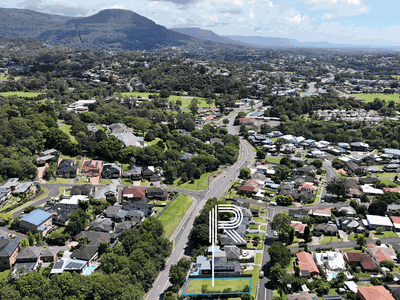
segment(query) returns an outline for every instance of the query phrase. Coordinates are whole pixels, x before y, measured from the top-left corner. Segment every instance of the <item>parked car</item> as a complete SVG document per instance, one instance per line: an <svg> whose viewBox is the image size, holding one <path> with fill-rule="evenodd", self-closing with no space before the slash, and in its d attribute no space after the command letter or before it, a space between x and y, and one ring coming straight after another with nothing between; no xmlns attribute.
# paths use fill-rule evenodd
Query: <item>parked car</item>
<svg viewBox="0 0 400 300"><path fill-rule="evenodd" d="M300 242L299 245L299 247L304 247L305 245L305 243L304 242Z"/></svg>
<svg viewBox="0 0 400 300"><path fill-rule="evenodd" d="M273 233L274 236L277 236L277 232L275 230Z"/></svg>
<svg viewBox="0 0 400 300"><path fill-rule="evenodd" d="M264 272L262 271L260 271L259 277L262 278L264 277Z"/></svg>

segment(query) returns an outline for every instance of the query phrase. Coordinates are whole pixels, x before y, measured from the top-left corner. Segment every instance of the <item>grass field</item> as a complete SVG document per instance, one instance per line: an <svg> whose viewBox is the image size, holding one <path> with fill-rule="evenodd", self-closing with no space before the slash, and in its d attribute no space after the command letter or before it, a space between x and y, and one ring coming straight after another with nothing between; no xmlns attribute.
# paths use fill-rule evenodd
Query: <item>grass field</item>
<svg viewBox="0 0 400 300"><path fill-rule="evenodd" d="M223 278L218 279L218 278L214 279L214 288L212 285L212 280L207 278L208 279L190 279L187 283L183 292L182 295L197 294L202 294L202 286L207 284L207 293L222 293L224 290L229 288L232 289L232 292L242 292L246 286L250 286L251 278Z"/></svg>
<svg viewBox="0 0 400 300"><path fill-rule="evenodd" d="M398 187L399 185L395 183L391 180L387 179L383 179L385 180L382 180L379 182L383 183L389 187Z"/></svg>
<svg viewBox="0 0 400 300"><path fill-rule="evenodd" d="M257 253L256 255L255 262L257 264L261 264L262 253L261 255L261 253Z"/></svg>
<svg viewBox="0 0 400 300"><path fill-rule="evenodd" d="M155 93L137 92L122 92L121 95L122 97L127 96L133 97L137 97L139 96L143 98L148 98L150 94L151 95L159 95L159 93ZM182 104L181 108L187 108L190 104L192 99L184 99L183 100L181 96L170 95L169 99L174 101L178 100L182 100ZM198 107L201 108L207 108L209 107L207 103L205 102L204 98L199 97L195 97L199 100L198 103ZM214 107L214 103L210 105Z"/></svg>
<svg viewBox="0 0 400 300"><path fill-rule="evenodd" d="M388 101L392 100L396 102L400 101L399 96L399 94L351 94L350 96L357 98L361 98L364 99L365 102L373 102L375 98L379 98L379 99Z"/></svg>
<svg viewBox="0 0 400 300"><path fill-rule="evenodd" d="M70 130L71 132L71 125L68 125L64 124L58 128L61 130L65 133L70 136L71 141L75 143L76 141L76 140L75 136L71 135Z"/></svg>
<svg viewBox="0 0 400 300"><path fill-rule="evenodd" d="M376 231L373 232L373 233L375 237L380 238L378 239L383 238L385 238L398 237L398 236L395 232L391 231L386 231L382 233L384 234L380 234L382 235L376 233Z"/></svg>
<svg viewBox="0 0 400 300"><path fill-rule="evenodd" d="M320 244L324 244L343 241L343 239L341 238L339 238L335 236L331 237L332 236L325 236L320 242Z"/></svg>
<svg viewBox="0 0 400 300"><path fill-rule="evenodd" d="M141 181L140 185L143 186L147 186L150 182L146 180L142 181Z"/></svg>
<svg viewBox="0 0 400 300"><path fill-rule="evenodd" d="M361 233L357 234L354 234L348 235L348 239L351 240L356 240L359 235L364 235ZM366 239L371 239L371 237L367 237ZM351 251L353 251L352 249Z"/></svg>
<svg viewBox="0 0 400 300"><path fill-rule="evenodd" d="M122 178L121 183L123 185L132 185L132 181L130 179L126 178Z"/></svg>
<svg viewBox="0 0 400 300"><path fill-rule="evenodd" d="M281 160L281 158L273 157L266 157L265 160L266 161L273 163L275 163L279 164Z"/></svg>
<svg viewBox="0 0 400 300"><path fill-rule="evenodd" d="M5 270L1 272L0 273L0 278L2 278L6 279L9 275L11 271L10 269L6 270Z"/></svg>
<svg viewBox="0 0 400 300"><path fill-rule="evenodd" d="M53 183L64 184L68 184L69 180L68 178L61 178L57 177L56 180L46 181L46 183Z"/></svg>
<svg viewBox="0 0 400 300"><path fill-rule="evenodd" d="M251 289L251 296L255 297L256 291L256 285L258 285L259 281L259 277L260 267L258 266L254 266L254 270L249 270L245 271L245 274L252 274Z"/></svg>
<svg viewBox="0 0 400 300"><path fill-rule="evenodd" d="M383 172L385 173L381 173L377 176L382 177L388 177L386 178L393 177L398 176L398 175L397 173L393 173Z"/></svg>
<svg viewBox="0 0 400 300"><path fill-rule="evenodd" d="M258 223L266 223L267 219L264 217L254 217L253 220Z"/></svg>
<svg viewBox="0 0 400 300"><path fill-rule="evenodd" d="M173 185L170 186L174 187L191 190L204 190L208 188L208 176L209 176L213 173L211 172L207 172L209 173L204 173L199 179L195 180L193 184L192 184L189 182L184 183L180 185L179 184L180 179L177 179L175 180ZM210 178L210 182L211 184L211 180Z"/></svg>
<svg viewBox="0 0 400 300"><path fill-rule="evenodd" d="M44 94L45 93L35 92L1 92L0 95L6 97L16 95L16 96L25 97L35 97L39 95Z"/></svg>
<svg viewBox="0 0 400 300"><path fill-rule="evenodd" d="M273 296L274 298L277 297L281 298L283 300L287 300L287 297L285 293L284 294L283 292L281 297L278 291L279 290L274 290L273 292Z"/></svg>
<svg viewBox="0 0 400 300"><path fill-rule="evenodd" d="M287 271L293 271L293 264L295 260L295 259L296 258L292 257L290 262L288 266L286 268Z"/></svg>
<svg viewBox="0 0 400 300"><path fill-rule="evenodd" d="M173 233L175 229L178 225L189 208L193 201L192 197L186 194L181 193L174 201L166 210L159 219L161 222L165 230L165 237L169 238Z"/></svg>

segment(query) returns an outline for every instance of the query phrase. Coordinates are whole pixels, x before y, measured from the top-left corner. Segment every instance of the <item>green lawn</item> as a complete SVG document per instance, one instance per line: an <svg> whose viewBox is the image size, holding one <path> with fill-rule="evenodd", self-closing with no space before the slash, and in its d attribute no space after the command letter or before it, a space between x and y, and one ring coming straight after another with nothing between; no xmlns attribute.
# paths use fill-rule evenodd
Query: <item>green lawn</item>
<svg viewBox="0 0 400 300"><path fill-rule="evenodd" d="M141 181L140 185L143 186L147 186L149 183L149 181L145 180L143 181Z"/></svg>
<svg viewBox="0 0 400 300"><path fill-rule="evenodd" d="M60 196L64 195L64 190L67 188L65 187L60 187L58 196L56 197L62 197Z"/></svg>
<svg viewBox="0 0 400 300"><path fill-rule="evenodd" d="M68 178L61 178L57 177L56 180L45 181L47 182L45 183L53 183L64 184L68 184L69 180Z"/></svg>
<svg viewBox="0 0 400 300"><path fill-rule="evenodd" d="M211 172L207 172L209 173L204 173L200 178L200 179L195 180L193 184L192 184L189 182L184 183L180 185L179 184L180 179L176 179L172 185L170 186L174 187L191 190L204 190L208 188L208 177L213 173ZM210 184L211 182L211 177L210 179Z"/></svg>
<svg viewBox="0 0 400 300"><path fill-rule="evenodd" d="M261 253L257 253L256 255L255 262L257 264L261 264L262 254Z"/></svg>
<svg viewBox="0 0 400 300"><path fill-rule="evenodd" d="M265 231L266 229L266 225L261 225L260 228L260 230Z"/></svg>
<svg viewBox="0 0 400 300"><path fill-rule="evenodd" d="M273 293L273 297L278 297L282 299L283 300L287 300L287 297L285 293L284 294L283 292L281 297L278 291L279 290L274 290Z"/></svg>
<svg viewBox="0 0 400 300"><path fill-rule="evenodd" d="M307 206L314 205L318 204L321 198L316 196L313 202L311 203L307 203L303 206Z"/></svg>
<svg viewBox="0 0 400 300"><path fill-rule="evenodd" d="M253 220L258 223L266 223L267 219L264 217L254 217Z"/></svg>
<svg viewBox="0 0 400 300"><path fill-rule="evenodd" d="M104 178L101 179L99 184L105 184L110 183L113 181L110 179L102 179Z"/></svg>
<svg viewBox="0 0 400 300"><path fill-rule="evenodd" d="M281 158L273 157L266 157L265 160L266 161L273 163L275 163L279 164L281 160Z"/></svg>
<svg viewBox="0 0 400 300"><path fill-rule="evenodd" d="M121 183L123 185L132 185L132 181L131 180L126 178L122 178Z"/></svg>
<svg viewBox="0 0 400 300"><path fill-rule="evenodd" d="M379 182L383 183L389 187L398 187L399 185L393 182L393 181L389 179L386 179L382 180Z"/></svg>
<svg viewBox="0 0 400 300"><path fill-rule="evenodd" d="M375 232L377 231L375 231L372 233L376 236L374 237L381 238L385 238L398 237L398 236L395 232L391 231L387 231L383 232L384 233L380 235Z"/></svg>
<svg viewBox="0 0 400 300"><path fill-rule="evenodd" d="M246 249L251 249L262 250L263 248L263 239L260 239L260 240L258 244L256 248L253 244L254 243L247 243L246 245Z"/></svg>
<svg viewBox="0 0 400 300"><path fill-rule="evenodd" d="M390 178L388 177L394 177L399 175L395 173L385 172L383 173L381 173L377 176L382 177L386 177Z"/></svg>
<svg viewBox="0 0 400 300"><path fill-rule="evenodd" d="M336 237L338 236L325 236L320 242L320 244L323 244L343 241L343 239L341 238Z"/></svg>
<svg viewBox="0 0 400 300"><path fill-rule="evenodd" d="M74 136L70 134L71 128L73 126L64 124L58 128L65 133L70 136L71 141L75 143L76 141L76 140L75 136Z"/></svg>
<svg viewBox="0 0 400 300"><path fill-rule="evenodd" d="M258 229L259 225L250 224L249 227L249 229Z"/></svg>
<svg viewBox="0 0 400 300"><path fill-rule="evenodd" d="M48 189L46 187L42 187L43 192L44 193L39 196L35 198L31 201L27 202L11 211L8 213L14 213L16 211L26 207L30 205L38 200L43 199L43 198L48 196Z"/></svg>
<svg viewBox="0 0 400 300"><path fill-rule="evenodd" d="M184 295L191 294L202 294L202 286L207 284L207 293L222 293L224 289L231 288L233 292L242 292L245 287L250 285L250 278L233 278L235 279L229 278L214 278L214 288L212 285L212 279L207 278L205 279L191 279L187 284L182 294Z"/></svg>
<svg viewBox="0 0 400 300"><path fill-rule="evenodd" d="M351 240L356 240L359 235L364 235L361 233L357 234L354 234L348 235L348 239ZM366 239L371 239L371 237L366 237Z"/></svg>
<svg viewBox="0 0 400 300"><path fill-rule="evenodd" d="M193 201L192 197L186 194L181 193L167 209L162 215L159 219L161 222L165 230L165 237L169 238L173 233L175 229L178 225L189 208Z"/></svg>
<svg viewBox="0 0 400 300"><path fill-rule="evenodd" d="M258 266L254 266L254 270L249 270L245 271L245 274L252 274L252 282L251 291L251 295L254 299L256 292L256 285L258 285L259 279L260 267Z"/></svg>
<svg viewBox="0 0 400 300"><path fill-rule="evenodd" d="M355 275L359 278L369 278L371 277L370 275L372 274L360 272L359 273L355 273Z"/></svg>
<svg viewBox="0 0 400 300"><path fill-rule="evenodd" d="M8 77L6 76L1 75L0 77L0 81L4 81L7 80Z"/></svg>
<svg viewBox="0 0 400 300"><path fill-rule="evenodd" d="M362 250L360 249L355 249L351 247L349 248L340 248L341 251L348 252L355 252L362 253Z"/></svg>
<svg viewBox="0 0 400 300"><path fill-rule="evenodd" d="M296 258L292 257L290 262L288 266L286 268L287 271L293 271L293 264L295 260L295 259Z"/></svg>
<svg viewBox="0 0 400 300"><path fill-rule="evenodd" d="M45 93L37 92L0 92L0 96L2 96L6 97L15 95L21 97L35 97L39 95L43 94Z"/></svg>
<svg viewBox="0 0 400 300"><path fill-rule="evenodd" d="M84 183L82 184L90 183L90 181L87 181L86 177L80 177L78 181L76 182L79 183Z"/></svg>
<svg viewBox="0 0 400 300"><path fill-rule="evenodd" d="M379 99L388 101L392 100L396 102L400 101L399 100L399 94L351 94L350 96L364 99L365 102L373 102L375 98L379 98Z"/></svg>

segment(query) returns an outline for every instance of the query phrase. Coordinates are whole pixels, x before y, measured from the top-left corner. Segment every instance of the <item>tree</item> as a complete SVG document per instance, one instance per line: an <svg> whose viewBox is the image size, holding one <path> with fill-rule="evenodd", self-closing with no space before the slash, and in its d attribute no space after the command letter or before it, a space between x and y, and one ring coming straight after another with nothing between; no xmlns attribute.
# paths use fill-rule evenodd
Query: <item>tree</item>
<svg viewBox="0 0 400 300"><path fill-rule="evenodd" d="M28 214L37 208L31 205L27 207L24 209L24 214Z"/></svg>
<svg viewBox="0 0 400 300"><path fill-rule="evenodd" d="M366 244L366 237L365 239L364 235L358 235L356 240L356 244L359 245L360 249L361 248Z"/></svg>
<svg viewBox="0 0 400 300"><path fill-rule="evenodd" d="M371 203L368 208L368 213L372 215L376 215L385 216L387 209L388 204L384 201L382 200L376 200Z"/></svg>
<svg viewBox="0 0 400 300"><path fill-rule="evenodd" d="M334 178L330 181L329 181L326 187L326 189L328 193L336 195L337 197L341 196L344 197L348 194L349 190L348 185L347 187L346 182L344 179L340 178Z"/></svg>
<svg viewBox="0 0 400 300"><path fill-rule="evenodd" d="M305 227L304 234L304 238L306 243L310 242L312 239L312 237L310 235L310 227L308 225Z"/></svg>
<svg viewBox="0 0 400 300"><path fill-rule="evenodd" d="M288 166L284 165L277 165L275 168L275 174L276 178L280 180L281 181L286 180L290 172L290 170Z"/></svg>
<svg viewBox="0 0 400 300"><path fill-rule="evenodd" d="M279 195L275 197L276 201L276 202L278 205L282 205L287 206L291 205L294 201L293 197L290 195Z"/></svg>
<svg viewBox="0 0 400 300"><path fill-rule="evenodd" d="M277 263L279 263L284 269L290 263L291 259L291 254L290 250L285 247L283 243L276 241L278 242L274 242L268 250L270 257L271 262L275 265Z"/></svg>
<svg viewBox="0 0 400 300"><path fill-rule="evenodd" d="M244 179L248 179L250 177L251 173L250 169L248 168L244 168L240 170L239 177L240 178Z"/></svg>
<svg viewBox="0 0 400 300"><path fill-rule="evenodd" d="M207 105L208 105L210 108L211 104L213 104L214 100L211 98L206 98L205 100Z"/></svg>
<svg viewBox="0 0 400 300"><path fill-rule="evenodd" d="M229 120L225 118L224 120L223 118L223 124L227 125L227 123L228 125L230 121Z"/></svg>
<svg viewBox="0 0 400 300"><path fill-rule="evenodd" d="M273 267L271 268L269 273L269 277L273 282L278 283L281 278L283 277L284 273L284 271L282 267L279 263L275 263Z"/></svg>
<svg viewBox="0 0 400 300"><path fill-rule="evenodd" d="M385 231L386 230L382 227L378 227L377 229L376 227L376 232L378 235L382 235Z"/></svg>
<svg viewBox="0 0 400 300"><path fill-rule="evenodd" d="M295 236L295 231L293 227L291 227L289 232L288 241L287 239L287 244L290 245L292 244Z"/></svg>
<svg viewBox="0 0 400 300"><path fill-rule="evenodd" d="M290 225L291 221L289 215L286 213L288 212L280 212L280 213L275 215L271 223L270 224L272 229L277 231L280 232L288 232L291 227Z"/></svg>
<svg viewBox="0 0 400 300"><path fill-rule="evenodd" d="M33 246L34 244L34 236L32 232L30 231L28 231L27 235L29 243L29 246Z"/></svg>
<svg viewBox="0 0 400 300"><path fill-rule="evenodd" d="M393 261L385 259L386 260L384 260L379 264L383 267L390 269L391 272L394 269L395 265L395 263Z"/></svg>
<svg viewBox="0 0 400 300"><path fill-rule="evenodd" d="M264 159L266 155L265 151L261 149L262 150L258 149L256 153L257 160L258 159Z"/></svg>
<svg viewBox="0 0 400 300"><path fill-rule="evenodd" d="M195 98L194 97L191 101L191 102L188 107L191 112L193 115L197 114L198 110L198 100Z"/></svg>

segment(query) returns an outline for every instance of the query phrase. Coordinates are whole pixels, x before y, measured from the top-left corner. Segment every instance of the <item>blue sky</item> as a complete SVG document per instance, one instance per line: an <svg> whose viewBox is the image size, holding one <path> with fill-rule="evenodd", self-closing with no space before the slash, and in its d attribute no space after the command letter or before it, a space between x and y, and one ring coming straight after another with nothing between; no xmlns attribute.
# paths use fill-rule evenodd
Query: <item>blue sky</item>
<svg viewBox="0 0 400 300"><path fill-rule="evenodd" d="M400 45L400 25L395 24L399 16L400 0L289 0L285 1L269 0L164 0L160 1L144 0L49 0L11 0L1 7L29 8L37 11L79 17L92 15L106 8L119 8L131 10L156 22L168 28L175 27L198 27L211 30L220 35L234 35L276 37L296 39L300 41L321 41L344 44L374 45L387 46Z"/></svg>

